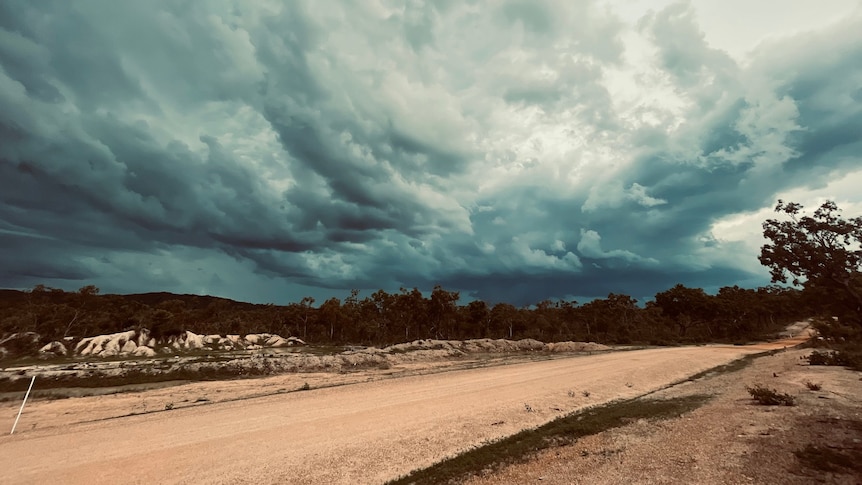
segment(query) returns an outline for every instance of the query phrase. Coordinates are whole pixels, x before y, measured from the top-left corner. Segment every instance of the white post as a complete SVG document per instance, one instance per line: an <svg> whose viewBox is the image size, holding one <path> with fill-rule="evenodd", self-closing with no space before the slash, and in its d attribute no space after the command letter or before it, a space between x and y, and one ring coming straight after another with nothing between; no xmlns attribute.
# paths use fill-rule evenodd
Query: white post
<svg viewBox="0 0 862 485"><path fill-rule="evenodd" d="M14 432L27 401L29 395L32 389L33 385L35 381L35 375L31 378L31 382L25 395L24 400L14 423L10 435L15 433Z"/></svg>

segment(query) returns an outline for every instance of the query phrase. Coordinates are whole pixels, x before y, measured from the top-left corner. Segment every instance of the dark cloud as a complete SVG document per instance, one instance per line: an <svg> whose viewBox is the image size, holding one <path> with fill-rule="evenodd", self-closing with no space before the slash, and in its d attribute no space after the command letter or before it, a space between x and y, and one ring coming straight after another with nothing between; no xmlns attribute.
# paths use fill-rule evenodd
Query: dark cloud
<svg viewBox="0 0 862 485"><path fill-rule="evenodd" d="M642 299L677 283L710 287L767 282L749 243L713 233L720 220L772 206L777 194L800 186L823 187L837 174L858 170L862 143L860 19L856 16L823 30L760 45L744 63L710 44L691 5L677 4L649 14L632 27L594 2L504 2L492 8L456 2L410 2L405 6L335 5L323 10L308 2L268 5L242 2L182 3L164 1L137 5L121 2L3 2L0 11L0 287L26 287L41 283L71 288L94 282L107 291L207 292L256 301L341 294L348 290L443 285L482 299L527 304L546 298L628 293Z"/></svg>

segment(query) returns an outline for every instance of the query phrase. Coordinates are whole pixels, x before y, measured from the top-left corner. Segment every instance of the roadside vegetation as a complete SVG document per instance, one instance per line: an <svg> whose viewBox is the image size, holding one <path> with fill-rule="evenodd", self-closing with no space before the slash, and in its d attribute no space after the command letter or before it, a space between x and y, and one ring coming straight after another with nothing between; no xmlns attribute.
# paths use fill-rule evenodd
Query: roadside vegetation
<svg viewBox="0 0 862 485"><path fill-rule="evenodd" d="M783 220L769 219L763 223L764 235L770 242L761 248L760 262L770 270L773 283L791 283L796 287L801 287L811 305L814 325L822 339L817 346L828 348L830 352L815 352L808 360L813 365L840 365L862 370L862 216L846 219L841 216L840 210L834 202L826 201L810 215L805 214L803 205L779 200L775 210L783 215Z"/></svg>
<svg viewBox="0 0 862 485"><path fill-rule="evenodd" d="M572 301L544 301L522 309L503 302L492 306L478 299L461 305L459 293L437 287L427 296L415 289L394 294L380 290L360 300L358 290L342 302L334 297L316 308L310 298L284 306L250 304L212 297L163 293L136 295L100 295L97 288L89 286L72 293L40 285L27 292L0 289L0 355L0 360L32 355L43 345L72 336L91 336L147 327L156 339L190 331L200 334L231 334L266 333L298 337L317 346L371 345L380 346L422 339L460 340L482 338L518 340L528 338L544 341L589 341L606 344L669 345L711 342L742 343L776 337L788 323L804 318L811 310L801 291L778 287L751 289L728 287L711 296L700 289L677 285L658 294L643 306L627 295L614 294L582 304Z"/></svg>
<svg viewBox="0 0 862 485"><path fill-rule="evenodd" d="M781 393L776 390L758 384L751 387L746 387L748 392L756 403L762 405L773 406L780 405L791 406L795 405L795 398L789 394Z"/></svg>

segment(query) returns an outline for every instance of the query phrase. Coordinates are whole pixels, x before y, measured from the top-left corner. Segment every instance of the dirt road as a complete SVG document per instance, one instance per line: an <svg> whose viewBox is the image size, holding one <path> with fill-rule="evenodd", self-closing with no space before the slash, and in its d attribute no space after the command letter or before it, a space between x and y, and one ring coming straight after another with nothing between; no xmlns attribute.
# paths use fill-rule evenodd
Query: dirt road
<svg viewBox="0 0 862 485"><path fill-rule="evenodd" d="M313 390L25 432L0 438L0 483L256 483L378 483L435 462L473 446L538 425L582 407L599 404L617 398L638 396L752 352L763 351L761 347L710 346L639 350L408 377Z"/></svg>

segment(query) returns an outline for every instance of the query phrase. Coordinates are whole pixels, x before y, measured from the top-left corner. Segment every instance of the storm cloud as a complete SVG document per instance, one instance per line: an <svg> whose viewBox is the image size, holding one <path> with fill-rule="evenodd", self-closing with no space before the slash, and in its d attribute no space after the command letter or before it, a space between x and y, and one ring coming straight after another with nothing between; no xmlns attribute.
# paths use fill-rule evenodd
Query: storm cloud
<svg viewBox="0 0 862 485"><path fill-rule="evenodd" d="M742 53L723 46L721 31L703 29L699 3L657 1L636 12L625 2L482 1L478 2L322 2L300 1L124 2L86 1L0 2L0 287L27 288L39 283L70 289L95 283L106 292L168 291L212 294L251 301L284 303L305 296L342 296L350 289L444 286L474 298L525 304L548 298L598 298L613 292L644 298L678 283L704 287L768 284L768 275L757 263L760 219L778 199L794 193L805 204L832 197L847 209L862 208L862 192L833 190L836 180L862 187L862 9L834 1L835 14L816 25L769 31Z"/></svg>

